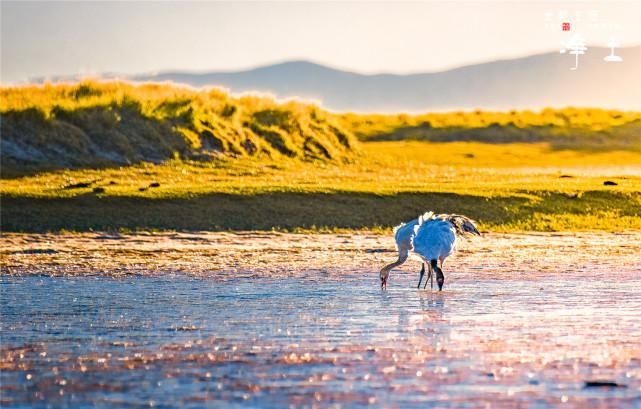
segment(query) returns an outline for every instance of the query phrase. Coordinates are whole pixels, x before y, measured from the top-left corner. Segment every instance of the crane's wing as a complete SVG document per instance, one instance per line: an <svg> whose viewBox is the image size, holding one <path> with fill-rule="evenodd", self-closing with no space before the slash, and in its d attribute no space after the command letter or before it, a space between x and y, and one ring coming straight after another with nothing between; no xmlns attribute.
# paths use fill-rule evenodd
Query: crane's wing
<svg viewBox="0 0 641 409"><path fill-rule="evenodd" d="M395 241L396 250L401 252L401 247L403 247L398 244L403 241L402 240L401 235L402 230L401 229L406 226L406 223L402 223L397 226L395 226L393 230L393 234Z"/></svg>
<svg viewBox="0 0 641 409"><path fill-rule="evenodd" d="M433 217L419 225L415 226L412 242L413 251L418 255L428 262L435 259L442 259L448 256L454 251L456 240L456 231L454 226L449 222L438 217Z"/></svg>
<svg viewBox="0 0 641 409"><path fill-rule="evenodd" d="M411 250L411 243L412 237L414 233L414 228L418 223L418 218L405 223L402 223L394 228L393 232L396 244L397 250L400 252L404 251L407 252Z"/></svg>

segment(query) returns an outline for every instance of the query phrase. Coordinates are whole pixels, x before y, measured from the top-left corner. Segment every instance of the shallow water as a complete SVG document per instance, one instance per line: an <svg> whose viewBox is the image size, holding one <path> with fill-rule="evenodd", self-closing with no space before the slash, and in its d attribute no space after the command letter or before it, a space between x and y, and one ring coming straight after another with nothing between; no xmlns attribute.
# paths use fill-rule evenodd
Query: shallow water
<svg viewBox="0 0 641 409"><path fill-rule="evenodd" d="M395 254L386 252L386 238L363 236L347 251L344 236L304 236L267 236L250 251L266 255L290 248L292 256L267 265L242 264L240 254L247 254L246 242L236 236L215 243L217 255L234 265L234 269L186 274L179 245L169 245L156 257L154 275L137 261L125 276L116 252L142 238L128 237L105 253L107 259L92 270L81 260L95 253L90 244L99 236L89 236L65 262L56 259L76 237L13 236L7 239L1 283L1 395L3 407L289 407L484 407L539 407L560 406L641 407L641 271L635 263L639 236L582 235L550 236L495 235L469 244L445 266L446 284L444 292L416 291L417 264L409 262L393 275L387 292L380 291L375 267ZM556 244L567 246L544 262L537 258ZM588 387L591 381L608 381L617 386ZM311 248L307 265L298 246ZM319 265L324 251L331 260L324 270ZM170 260L183 267L171 273ZM594 243L600 243L601 252L594 250Z"/></svg>

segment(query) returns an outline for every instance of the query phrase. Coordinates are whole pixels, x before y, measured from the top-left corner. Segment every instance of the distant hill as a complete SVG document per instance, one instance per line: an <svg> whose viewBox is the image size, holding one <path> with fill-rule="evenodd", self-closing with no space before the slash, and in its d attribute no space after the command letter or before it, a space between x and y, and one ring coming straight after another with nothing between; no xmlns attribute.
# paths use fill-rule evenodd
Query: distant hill
<svg viewBox="0 0 641 409"><path fill-rule="evenodd" d="M579 58L579 70L569 70L574 64L573 56L556 52L472 65L441 72L404 75L381 74L367 75L344 71L305 61L293 61L244 71L193 73L177 71L129 76L129 79L141 81L170 81L197 86L220 85L228 88L234 93L250 91L270 92L281 98L298 97L320 100L325 108L342 111L389 112L464 109L532 109L573 106L641 110L641 46L615 50L624 60L619 63L606 63L602 58L610 53L610 49L592 47Z"/></svg>

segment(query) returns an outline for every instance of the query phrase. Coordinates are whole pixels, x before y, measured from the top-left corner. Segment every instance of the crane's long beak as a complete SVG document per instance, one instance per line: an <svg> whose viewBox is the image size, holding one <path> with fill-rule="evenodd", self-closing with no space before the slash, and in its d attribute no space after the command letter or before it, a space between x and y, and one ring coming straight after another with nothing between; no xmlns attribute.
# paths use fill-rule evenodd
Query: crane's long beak
<svg viewBox="0 0 641 409"><path fill-rule="evenodd" d="M387 286L387 277L383 278L381 278L381 290L386 290Z"/></svg>

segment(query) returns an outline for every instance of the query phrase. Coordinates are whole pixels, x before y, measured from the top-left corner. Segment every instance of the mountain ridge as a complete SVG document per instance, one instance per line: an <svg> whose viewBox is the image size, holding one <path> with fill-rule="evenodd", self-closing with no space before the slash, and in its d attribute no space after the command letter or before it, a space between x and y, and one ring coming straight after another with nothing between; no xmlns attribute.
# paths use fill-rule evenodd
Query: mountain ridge
<svg viewBox="0 0 641 409"><path fill-rule="evenodd" d="M115 77L142 82L161 82L168 81L197 87L216 86L227 88L233 93L259 92L272 94L278 98L300 98L320 102L324 108L336 111L369 112L422 112L430 110L454 110L489 109L493 110L559 108L569 106L592 107L641 111L641 46L616 49L623 58L623 63L606 63L602 58L611 52L608 48L592 47L579 58L579 70L569 70L574 64L573 56L556 52L541 53L523 57L494 60L440 71L405 74L385 73L365 74L327 66L320 63L306 60L292 60L240 70L192 72L175 70L120 76Z"/></svg>

